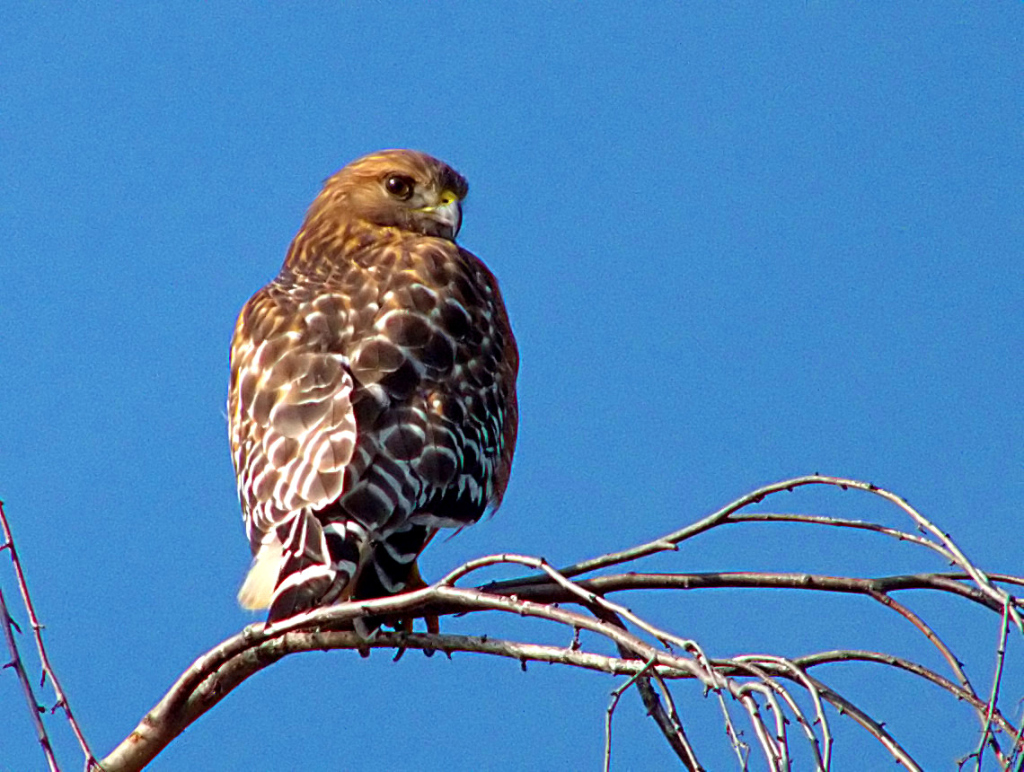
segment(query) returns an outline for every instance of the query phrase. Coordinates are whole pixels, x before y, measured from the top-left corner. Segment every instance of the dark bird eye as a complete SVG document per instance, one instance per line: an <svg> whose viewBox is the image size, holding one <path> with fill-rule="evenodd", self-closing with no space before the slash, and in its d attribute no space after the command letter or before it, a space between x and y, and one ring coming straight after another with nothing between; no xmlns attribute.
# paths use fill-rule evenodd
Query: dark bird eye
<svg viewBox="0 0 1024 772"><path fill-rule="evenodd" d="M385 188L390 195L400 200L408 200L413 193L414 183L412 179L406 176L400 175L394 175L387 178L385 182Z"/></svg>

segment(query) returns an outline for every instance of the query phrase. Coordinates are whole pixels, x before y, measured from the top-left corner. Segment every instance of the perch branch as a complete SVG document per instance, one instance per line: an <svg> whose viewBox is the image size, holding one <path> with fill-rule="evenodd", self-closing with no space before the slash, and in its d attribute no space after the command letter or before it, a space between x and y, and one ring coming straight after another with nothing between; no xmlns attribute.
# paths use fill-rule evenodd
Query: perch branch
<svg viewBox="0 0 1024 772"><path fill-rule="evenodd" d="M982 721L982 735L973 756L979 770L987 747L1005 770L1021 765L1021 731L1001 713L999 697L1010 625L1020 630L1024 602L1001 586L1024 586L1024 578L984 572L970 562L952 539L897 496L870 484L842 478L810 475L765 486L686 527L649 542L558 569L542 558L513 554L490 555L457 567L435 585L392 597L341 603L301 614L273 625L250 625L197 659L128 737L99 764L104 772L133 772L141 769L177 736L254 673L290 654L314 650L383 648L485 654L525 662L549 662L626 677L612 693L605 720L605 769L611 764L611 723L622 694L635 685L647 710L687 770L703 770L679 716L668 684L687 681L701 685L720 705L727 734L740 767L746 770L751 749L733 723L730 710L744 710L768 769L786 771L793 765L787 722L794 719L808 742L816 770L830 769L833 742L826 703L856 721L908 770L921 768L880 722L808 672L813 668L836 662L873 662L902 670L936 685L973 707ZM849 650L825 652L790 659L760 653L710 659L696 642L657 625L606 596L615 592L715 588L772 588L865 595L907 619L942 653L957 682L914 662L889 654ZM593 574L661 552L678 549L679 544L723 524L790 522L864 530L929 549L958 568L955 572L895 575L864 578L773 572ZM926 621L890 594L907 590L929 590L951 594L998 613L1002 623L990 695L984 700L976 693L951 647L944 643ZM543 620L573 632L569 646L469 636L380 631L369 642L353 631L354 621L369 616L393 625L396 621L484 611ZM815 515L741 511L773 494L809 485L824 485L867 492L889 501L912 519L921 535L874 523ZM45 655L41 632L0 503L4 542L0 547L10 551L47 678L78 737L89 765L95 763ZM471 587L455 586L474 572L501 564L513 564L535 572L528 576ZM5 632L14 653L12 625L0 595ZM810 696L814 720L797 699L796 689ZM997 735L1005 735L1013 745L1004 752ZM619 656L599 650L612 644Z"/></svg>

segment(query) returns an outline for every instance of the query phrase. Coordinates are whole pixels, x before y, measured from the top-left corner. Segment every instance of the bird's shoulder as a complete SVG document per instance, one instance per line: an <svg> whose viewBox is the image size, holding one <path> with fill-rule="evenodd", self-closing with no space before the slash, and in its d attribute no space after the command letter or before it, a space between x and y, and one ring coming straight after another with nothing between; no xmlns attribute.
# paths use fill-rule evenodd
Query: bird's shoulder
<svg viewBox="0 0 1024 772"><path fill-rule="evenodd" d="M412 352L431 366L446 371L461 345L474 346L485 330L493 325L507 331L507 319L496 280L483 261L464 248L446 239L419 236L414 238L386 238L374 240L351 240L351 248L331 258L311 259L316 250L307 245L300 250L304 259L287 261L278 276L252 296L240 313L232 359L259 349L282 347L341 355L356 372L358 380L371 383L398 366Z"/></svg>

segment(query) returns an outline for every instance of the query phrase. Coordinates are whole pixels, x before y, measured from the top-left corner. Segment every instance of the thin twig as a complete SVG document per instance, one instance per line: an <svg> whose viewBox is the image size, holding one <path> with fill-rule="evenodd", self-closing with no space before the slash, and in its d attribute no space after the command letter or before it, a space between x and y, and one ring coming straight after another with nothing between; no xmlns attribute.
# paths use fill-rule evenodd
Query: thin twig
<svg viewBox="0 0 1024 772"><path fill-rule="evenodd" d="M984 750L991 733L992 718L995 712L1003 670L1009 624L1009 603L1007 603L1003 615L996 655L996 662L990 694L986 709L981 737L976 752L976 769L981 772ZM1000 758L1001 763L1005 766L1006 758ZM994 735L990 740L995 741ZM995 749L998 753L998 744Z"/></svg>
<svg viewBox="0 0 1024 772"><path fill-rule="evenodd" d="M0 500L0 527L3 533L4 541L2 548L8 551L12 562L24 606L28 615L42 669L41 686L48 678L57 700L52 710L62 709L83 752L86 762L86 770L95 765L96 760L72 711L70 704L47 654L42 637L43 626L38 621L12 534L4 511L3 502Z"/></svg>
<svg viewBox="0 0 1024 772"><path fill-rule="evenodd" d="M787 690L775 681L769 674L745 657L731 659L737 664L760 681L741 686L741 692L746 693L754 690L763 695L768 703L768 708L775 714L776 738L772 746L775 752L774 758L779 767L788 769L790 765L787 736L785 728L786 718L781 706L776 698L776 694L783 696L791 707L798 721L806 727L807 723L800 708L790 697Z"/></svg>
<svg viewBox="0 0 1024 772"><path fill-rule="evenodd" d="M655 670L650 679L657 683L667 706L666 713L677 740L682 747L683 753L683 762L691 772L704 772L704 768L700 765L693 747L687 736L670 690L661 675Z"/></svg>
<svg viewBox="0 0 1024 772"><path fill-rule="evenodd" d="M635 685L648 714L659 728L671 748L676 754L688 772L702 772L702 768L677 716L674 709L674 704L663 682L659 679L671 710L667 712L662 706L657 694L651 684L651 679L645 675L636 679ZM606 607L593 602L587 602L586 607L599 619L625 632L626 627L620 616ZM621 658L632 659L642 653L620 642L616 642ZM657 668L653 674L657 678Z"/></svg>
<svg viewBox="0 0 1024 772"><path fill-rule="evenodd" d="M930 533L938 539L945 551L953 555L953 562L961 567L982 590L1001 603L1005 602L1008 596L1005 591L994 586L986 574L971 563L949 534L941 530L922 515L904 499L896 494L869 483L864 483L860 481L833 478L831 483L867 491L883 498L899 507L915 521L919 528ZM1014 606L1009 605L1009 614L1020 632L1024 635L1024 621Z"/></svg>
<svg viewBox="0 0 1024 772"><path fill-rule="evenodd" d="M953 556L938 545L924 537L874 522L835 517L831 516L776 512L736 512L728 517L727 524L734 524L760 522L789 522L836 527L858 530L865 530L894 538L900 541L916 544L936 551L952 563Z"/></svg>
<svg viewBox="0 0 1024 772"><path fill-rule="evenodd" d="M888 608L892 609L909 621L936 647L951 669L964 690L976 696L976 693L967 676L964 672L958 659L932 628L928 625L916 614L908 608L899 603L886 593L872 592L871 596L877 601Z"/></svg>
<svg viewBox="0 0 1024 772"><path fill-rule="evenodd" d="M1014 772L1021 772L1024 767L1024 716L1022 716L1021 722L1018 728L1016 741L1013 747L1013 754L1011 757L1011 762Z"/></svg>
<svg viewBox="0 0 1024 772"><path fill-rule="evenodd" d="M749 719L762 748L770 772L780 772L780 751L771 737L763 718L760 713L760 707L756 701L749 692L749 688L742 688L736 697L747 713Z"/></svg>
<svg viewBox="0 0 1024 772"><path fill-rule="evenodd" d="M14 634L15 624L10 615L1 589L0 592L0 624L12 659L3 667L13 669L17 675L27 702L28 707L37 736L38 741L42 747L50 772L60 772L47 731L41 717L45 709L40 706L36 698L19 654Z"/></svg>
<svg viewBox="0 0 1024 772"><path fill-rule="evenodd" d="M716 688L714 691L723 716L723 722L730 745L733 749L742 772L747 772L750 752L750 745L741 739L741 734L736 728L721 689Z"/></svg>
<svg viewBox="0 0 1024 772"><path fill-rule="evenodd" d="M763 680L777 690L788 706L807 737L815 761L816 771L825 772L829 765L830 740L828 723L821 704L820 698L812 680L801 669L785 658L769 655L744 655L733 659L753 667L762 662L769 662L776 666L786 669L809 693L815 706L816 722L822 727L823 737L828 739L823 742L826 748L826 759L823 760L818 738L799 705L788 691L771 678L760 668L755 671Z"/></svg>
<svg viewBox="0 0 1024 772"><path fill-rule="evenodd" d="M899 669L917 676L945 690L958 700L966 702L977 711L983 711L987 705L978 696L963 689L952 681L919 664L894 655L877 652L858 650L835 650L797 657L792 660L797 666L806 670L821 665L861 661L875 663ZM1018 742L1019 733L996 708L993 712L993 721L1010 737Z"/></svg>
<svg viewBox="0 0 1024 772"><path fill-rule="evenodd" d="M1024 715L1022 715L1021 722L1017 728L1015 742L1011 749L1011 754L1007 768L1013 767L1014 772L1020 772L1024 766Z"/></svg>
<svg viewBox="0 0 1024 772"><path fill-rule="evenodd" d="M601 576L574 581L577 587L599 595L630 590L654 590L659 589L692 590L718 588L793 589L869 595L873 592L890 592L924 589L954 594L1000 613L1005 605L1003 601L997 602L976 587L957 581L968 577L963 572L950 573L899 575L861 578L804 573L782 572L742 571L736 572L684 573L650 573L634 572ZM484 591L506 595L513 595L544 603L570 602L574 593L565 592L556 584L538 581L541 577L487 583L478 588ZM1010 597L1010 601L1024 609L1024 600ZM1007 581L1017 577L1004 577L999 581Z"/></svg>
<svg viewBox="0 0 1024 772"><path fill-rule="evenodd" d="M605 746L603 772L610 772L611 758L612 722L614 712L623 693L631 687L655 665L657 658L652 656L642 668L625 682L611 692L611 701L606 711L605 730Z"/></svg>
<svg viewBox="0 0 1024 772"><path fill-rule="evenodd" d="M852 479L814 474L790 479L767 485L741 497L703 519L647 543L578 563L559 569L562 575L570 578L602 568L627 562L668 550L676 550L682 542L722 524L735 513L776 493L810 485L824 485L867 492L891 502L910 516L921 530L929 532L939 540L938 544L925 540L912 540L934 550L964 570L981 590L995 600L1001 607L1007 597L1007 593L993 585L987 576L970 562L948 534L944 533L907 503L902 497L872 484ZM1024 620L1013 606L1010 615L1018 629L1024 634ZM533 576L518 580L525 583L538 581Z"/></svg>
<svg viewBox="0 0 1024 772"><path fill-rule="evenodd" d="M909 772L922 772L921 768L910 755L882 725L857 706L817 679L812 679L823 698L834 706L842 713L846 713L880 741L899 763L903 764ZM778 675L786 675L784 672Z"/></svg>
<svg viewBox="0 0 1024 772"><path fill-rule="evenodd" d="M675 643L684 649L690 642L654 626L632 613L629 609L609 601L598 594L589 591L569 579L543 559L507 553L477 559L443 578L439 584L446 586L451 584L458 578L486 566L504 563L511 563L523 565L537 569L548 575L557 585L568 591L584 602L598 605L627 620L665 644Z"/></svg>

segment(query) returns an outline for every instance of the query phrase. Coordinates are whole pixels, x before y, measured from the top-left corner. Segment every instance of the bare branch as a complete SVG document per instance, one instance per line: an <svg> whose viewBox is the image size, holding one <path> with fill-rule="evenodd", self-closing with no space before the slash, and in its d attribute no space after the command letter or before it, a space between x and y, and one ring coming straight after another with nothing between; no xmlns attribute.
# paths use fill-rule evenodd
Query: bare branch
<svg viewBox="0 0 1024 772"><path fill-rule="evenodd" d="M882 724L874 720L864 711L819 681L814 680L815 685L822 697L838 709L841 714L849 715L859 724L880 741L899 763L903 764L909 772L922 772L921 768L900 744L891 735Z"/></svg>
<svg viewBox="0 0 1024 772"><path fill-rule="evenodd" d="M934 631L917 615L885 593L871 593L872 597L887 607L894 610L913 624L938 650L955 674L962 687L972 695L976 695L975 691L956 657L949 648Z"/></svg>
<svg viewBox="0 0 1024 772"><path fill-rule="evenodd" d="M738 512L731 515L724 524L787 522L827 526L869 531L891 537L903 542L912 543L934 550L951 562L953 561L953 554L944 551L942 547L924 537L873 522L820 515L812 515L796 513Z"/></svg>
<svg viewBox="0 0 1024 772"><path fill-rule="evenodd" d="M670 747L681 761L688 772L699 772L702 768L678 718L668 690L664 689L670 709L666 711L651 684L651 679L645 675L640 675L636 680L636 686L649 716L653 719L667 741ZM598 618L620 629L625 630L625 625L619 615L605 606L588 601L586 605ZM617 643L621 658L632 659L635 652L622 643ZM659 683L664 687L663 681L659 678Z"/></svg>
<svg viewBox="0 0 1024 772"><path fill-rule="evenodd" d="M638 573L616 574L577 581L577 586L599 595L628 590L690 590L718 588L783 589L819 591L870 595L874 592L887 593L904 590L929 589L957 595L1001 613L1004 606L977 588L957 581L968 577L962 573L900 575L865 578L829 576L805 573L742 572L717 572L713 573ZM480 588L492 592L499 592L546 603L570 602L573 596L554 584L544 584L536 577L491 583ZM1024 600L1010 597L1009 601L1024 609ZM1017 578L1000 575L998 580L1010 583Z"/></svg>
<svg viewBox="0 0 1024 772"><path fill-rule="evenodd" d="M39 622L32 602L27 583L11 530L4 511L3 501L0 501L0 526L4 539L4 544L0 546L0 551L7 550L11 559L24 606L28 615L42 669L42 677L40 685L44 685L48 678L57 700L52 710L60 709L63 711L82 750L85 757L87 769L95 763L95 758L73 713L69 701L51 664L42 639L43 626Z"/></svg>
<svg viewBox="0 0 1024 772"><path fill-rule="evenodd" d="M853 650L843 650L817 653L796 658L792 662L805 670L818 665L855 661L872 662L899 669L920 677L944 689L957 699L967 702L977 711L985 711L987 705L977 695L960 687L950 680L919 664L893 655L876 652ZM1017 738L1019 733L998 710L994 710L992 720L1012 738Z"/></svg>
<svg viewBox="0 0 1024 772"><path fill-rule="evenodd" d="M622 694L635 685L647 710L686 770L704 770L678 713L672 691L686 683L713 695L721 708L725 729L740 768L747 769L750 749L733 722L731 709L744 711L769 770L788 770L794 765L787 724L794 720L808 744L815 769L826 772L831 766L833 739L830 721L832 707L859 724L908 770L921 767L885 726L848 698L808 673L813 668L836 662L869 662L901 670L936 685L975 710L983 728L977 747L970 755L979 771L987 747L1004 771L1023 765L1021 729L1010 723L999 707L1010 624L1019 630L1024 600L1003 588L1024 586L1024 577L986 573L969 561L953 540L895 495L867 483L813 474L763 487L694 523L650 542L558 569L541 558L516 554L485 555L456 568L435 585L392 597L341 603L307 612L272 625L251 625L198 658L119 746L100 763L106 772L139 771L188 726L256 672L293 653L316 650L377 648L472 653L559 664L621 676L627 679L613 690L605 716L605 770L611 766L611 725ZM710 658L699 644L608 599L609 593L694 590L726 587L857 594L870 598L904 617L936 647L952 671L952 679L894 654L843 649L787 659L773 654L742 654L728 658ZM607 569L677 548L678 544L717 527L742 523L797 522L834 528L863 530L926 548L958 569L953 572L854 577L772 572L666 573L607 573ZM989 698L978 696L953 649L924 618L891 595L912 590L946 593L997 613L1002 623ZM370 616L387 626L410 620L486 611L537 619L571 632L569 646L468 636L379 631L370 641L353 631L357 621ZM867 492L893 504L912 519L920 534L865 521L794 513L761 513L741 511L773 494L807 485L824 485ZM11 550L44 667L75 730L80 735L50 667L5 520L5 547ZM475 587L455 586L476 571L502 564L522 566L534 574ZM797 698L806 693L814 711ZM83 738L79 738L89 762L93 761Z"/></svg>
<svg viewBox="0 0 1024 772"><path fill-rule="evenodd" d="M1007 767L1007 760L1003 755L995 737L991 733L991 726L996 707L1003 670L1009 621L1009 603L1007 603L1002 620L996 654L996 662L990 696L984 716L982 734L977 748L973 755L976 757L976 769L980 772L986 743L991 742L1001 764Z"/></svg>
<svg viewBox="0 0 1024 772"><path fill-rule="evenodd" d="M450 655L456 652L478 653L504 657L520 662L536 661L563 664L616 675L636 676L647 666L644 662L566 648L481 637L381 631L373 641L367 641L354 631L328 630L302 630L277 633L232 656L212 672L196 673L202 657L183 676L168 695L150 711L131 735L99 764L107 772L122 772L140 769L190 724L215 705L248 677L289 654L310 651L389 648L437 651ZM677 669L663 666L659 670L671 677L685 675ZM183 683L195 684L193 689L178 690ZM199 679L186 677L200 674L206 677Z"/></svg>
<svg viewBox="0 0 1024 772"><path fill-rule="evenodd" d="M821 704L820 697L812 679L801 669L785 658L773 656L753 655L744 655L733 659L750 667L755 674L779 693L788 706L806 735L814 757L816 770L826 770L829 764L831 739L828 730L828 723ZM826 742L826 761L822 759L818 738L811 724L788 690L782 687L761 669L756 667L757 662L769 662L784 669L804 687L812 697L815 706L816 720L822 727Z"/></svg>
<svg viewBox="0 0 1024 772"><path fill-rule="evenodd" d="M935 536L939 543L895 531L904 539L928 547L960 567L1001 609L1008 596L1006 592L994 586L986 575L972 564L950 537L921 515L902 498L873 484L851 479L814 474L795 478L765 486L743 496L712 514L690 525L647 543L585 561L560 569L562 576L571 577L631 561L660 552L678 549L678 544L726 522L737 512L774 494L810 485L824 485L867 492L891 502L913 519L918 528ZM1024 623L1014 604L1009 612L1017 628L1024 634ZM846 523L826 523L832 525L844 524L850 527L864 527L857 520ZM528 583L538 579L533 577L511 581ZM884 533L890 531L879 526L874 529Z"/></svg>
<svg viewBox="0 0 1024 772"><path fill-rule="evenodd" d="M46 728L42 721L41 714L46 710L40 706L36 698L19 654L14 635L15 624L10 615L1 589L0 592L0 621L11 659L4 667L13 669L17 675L27 702L29 710L38 740L42 748L51 772L60 772Z"/></svg>
<svg viewBox="0 0 1024 772"><path fill-rule="evenodd" d="M704 768L698 762L695 751L687 736L670 691L661 675L655 670L651 679L641 678L638 682L637 688L649 712L667 737L671 734L670 744L677 752L689 772L703 772ZM651 680L657 682L668 709L659 712L660 703L650 684ZM661 717L666 716L667 720Z"/></svg>
<svg viewBox="0 0 1024 772"><path fill-rule="evenodd" d="M612 699L606 711L605 737L604 772L610 772L611 760L612 721L614 712L623 693L631 687L655 665L657 659L653 657L647 661L642 669L618 687L613 690L611 694Z"/></svg>

